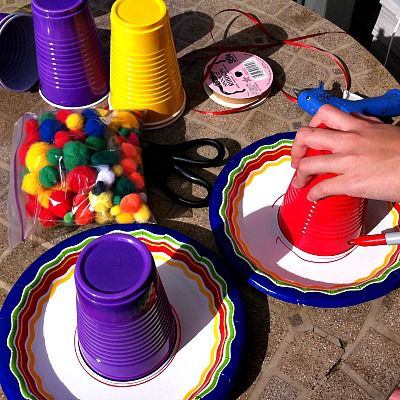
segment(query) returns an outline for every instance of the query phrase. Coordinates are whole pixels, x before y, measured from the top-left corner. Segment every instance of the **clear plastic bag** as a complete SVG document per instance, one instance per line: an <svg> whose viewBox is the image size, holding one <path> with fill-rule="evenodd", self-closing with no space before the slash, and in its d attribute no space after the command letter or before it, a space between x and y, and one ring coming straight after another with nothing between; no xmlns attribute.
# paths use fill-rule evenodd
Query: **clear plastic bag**
<svg viewBox="0 0 400 400"><path fill-rule="evenodd" d="M155 222L148 206L143 170L140 141L142 130L141 113L131 111L109 111L101 109L94 110L88 109L74 112L64 110L43 112L40 116L27 112L14 125L10 189L8 197L9 243L11 248L41 227L49 228L61 225L77 225L146 222Z"/></svg>

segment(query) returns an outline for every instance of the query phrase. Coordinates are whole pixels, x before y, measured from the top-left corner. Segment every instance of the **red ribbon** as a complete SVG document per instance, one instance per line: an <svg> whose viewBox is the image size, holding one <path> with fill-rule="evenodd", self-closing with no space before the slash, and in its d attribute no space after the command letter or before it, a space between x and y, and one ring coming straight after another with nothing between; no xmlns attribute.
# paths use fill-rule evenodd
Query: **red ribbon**
<svg viewBox="0 0 400 400"><path fill-rule="evenodd" d="M299 42L303 40L319 36L335 33L346 33L341 31L331 32L320 32L283 40L276 39L265 27L257 17L249 13L236 9L225 9L217 13L214 17L226 12L237 12L243 15L253 22L257 28L275 42L267 44L254 44L233 46L231 47L220 46L217 54L212 60L207 69L196 91L203 90L203 86L208 77L211 70L219 56L223 53L228 52L239 51L253 49L266 49L275 47L283 44L291 46L304 48L324 54L331 59L338 65L344 76L346 83L346 89L350 90L351 80L348 70L343 61L333 54L327 51L312 45ZM194 108L190 109L202 115L228 115L246 110L257 104L269 95L268 91L252 102L246 105L236 108L227 109L222 111L205 111ZM292 102L297 103L297 98L291 95L281 88L282 93ZM196 52L210 51L215 52L214 48L198 49ZM210 28L210 34L214 41L212 26Z"/></svg>

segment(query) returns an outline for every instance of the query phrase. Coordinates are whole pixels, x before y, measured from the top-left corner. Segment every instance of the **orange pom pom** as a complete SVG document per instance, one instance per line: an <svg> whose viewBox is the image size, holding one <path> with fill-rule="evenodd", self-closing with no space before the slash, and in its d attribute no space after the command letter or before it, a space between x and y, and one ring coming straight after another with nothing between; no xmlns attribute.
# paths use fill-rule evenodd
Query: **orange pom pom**
<svg viewBox="0 0 400 400"><path fill-rule="evenodd" d="M123 169L125 174L128 175L136 171L137 167L137 163L131 158L124 158L120 161L120 165L121 165Z"/></svg>
<svg viewBox="0 0 400 400"><path fill-rule="evenodd" d="M141 200L139 195L135 193L133 193L123 197L120 204L120 208L121 212L134 213L136 213L139 209L141 204Z"/></svg>
<svg viewBox="0 0 400 400"><path fill-rule="evenodd" d="M141 156L141 149L137 146L132 145L134 144L128 143L122 143L121 146L121 150L124 157L130 157L134 159L136 161L140 160Z"/></svg>
<svg viewBox="0 0 400 400"><path fill-rule="evenodd" d="M138 172L134 172L130 174L129 173L128 179L136 185L137 190L141 191L145 188L145 184L144 177L140 174Z"/></svg>

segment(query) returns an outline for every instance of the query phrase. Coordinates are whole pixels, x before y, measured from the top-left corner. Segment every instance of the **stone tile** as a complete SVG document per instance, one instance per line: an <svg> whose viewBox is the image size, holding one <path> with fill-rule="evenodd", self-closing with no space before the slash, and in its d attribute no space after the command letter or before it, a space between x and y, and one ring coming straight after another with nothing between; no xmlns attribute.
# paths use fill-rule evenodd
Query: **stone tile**
<svg viewBox="0 0 400 400"><path fill-rule="evenodd" d="M94 227L94 225L76 226L71 226L69 227L60 225L49 229L39 226L37 232L35 232L35 235L43 240L43 242L53 245L55 245L68 238L72 236L87 230Z"/></svg>
<svg viewBox="0 0 400 400"><path fill-rule="evenodd" d="M20 93L6 92L0 89L0 105L1 115L6 117L13 123L17 121L23 114L25 112L33 112L37 111L38 107L39 100L41 99L37 92L28 92Z"/></svg>
<svg viewBox="0 0 400 400"><path fill-rule="evenodd" d="M300 382L306 387L311 389L318 383L339 360L344 351L335 346L327 340L312 332L303 332L296 335L292 346L285 353L279 366L280 371L281 371L293 379Z"/></svg>
<svg viewBox="0 0 400 400"><path fill-rule="evenodd" d="M12 253L3 259L0 263L0 279L12 286L16 281L22 273L36 258L46 251L45 248L27 239L25 242L19 244L13 249Z"/></svg>
<svg viewBox="0 0 400 400"><path fill-rule="evenodd" d="M268 303L270 308L279 313L286 316L298 313L303 309L306 307L304 306L285 302L270 296L268 296Z"/></svg>
<svg viewBox="0 0 400 400"><path fill-rule="evenodd" d="M359 305L350 307L342 308L325 309L321 308L312 308L314 307L307 308L307 312L315 326L317 326L326 332L338 338L347 344L354 341L357 337L360 330L371 308L371 303L364 303Z"/></svg>
<svg viewBox="0 0 400 400"><path fill-rule="evenodd" d="M2 390L1 385L0 387L0 399L5 399L6 400L6 397L3 391Z"/></svg>
<svg viewBox="0 0 400 400"><path fill-rule="evenodd" d="M385 395L388 396L396 385L400 380L400 346L375 331L370 329L354 349L346 360L346 364L348 365L368 382L373 385Z"/></svg>
<svg viewBox="0 0 400 400"><path fill-rule="evenodd" d="M9 173L8 171L1 168L0 169L0 191L4 190L7 186L9 181Z"/></svg>
<svg viewBox="0 0 400 400"><path fill-rule="evenodd" d="M357 78L357 83L363 90L363 94L370 97L383 95L387 90L394 88L399 88L399 83L391 76L387 76L387 73L383 66L369 71L366 74L359 78ZM385 79L382 79L382 76L385 76Z"/></svg>
<svg viewBox="0 0 400 400"><path fill-rule="evenodd" d="M8 240L7 227L0 225L0 256L2 255L4 251L8 248Z"/></svg>
<svg viewBox="0 0 400 400"><path fill-rule="evenodd" d="M303 116L304 111L295 104L287 99L282 93L278 93L278 94L274 96L273 100L269 101L268 100L258 107L257 110L264 112L271 116L278 116L286 120L297 120Z"/></svg>
<svg viewBox="0 0 400 400"><path fill-rule="evenodd" d="M190 10L198 8L199 2L198 0L166 0L165 2L169 11L172 10L179 9L184 10L188 9Z"/></svg>
<svg viewBox="0 0 400 400"><path fill-rule="evenodd" d="M0 289L0 310L8 294L8 292L1 288Z"/></svg>
<svg viewBox="0 0 400 400"><path fill-rule="evenodd" d="M260 19L263 16L259 15L259 11L263 13L268 17L277 13L287 8L289 2L285 0L247 0L245 1L241 0L242 7L250 7L257 11L257 15Z"/></svg>
<svg viewBox="0 0 400 400"><path fill-rule="evenodd" d="M288 331L288 327L285 318L278 314L274 312L270 312L270 332L268 336L268 342L267 353L263 363L265 365L269 363L275 354L278 348Z"/></svg>
<svg viewBox="0 0 400 400"><path fill-rule="evenodd" d="M298 30L303 31L309 26L320 20L320 16L308 9L304 7L298 7L298 5L292 4L276 15L285 23L288 24Z"/></svg>
<svg viewBox="0 0 400 400"><path fill-rule="evenodd" d="M346 374L339 369L328 376L327 380L322 383L315 388L309 400L324 400L328 399L343 400L372 400L372 398L363 390Z"/></svg>
<svg viewBox="0 0 400 400"><path fill-rule="evenodd" d="M5 191L4 193L0 195L0 217L7 221L8 216L7 211L7 203L8 191Z"/></svg>
<svg viewBox="0 0 400 400"><path fill-rule="evenodd" d="M297 399L298 391L288 383L277 377L273 376L268 382L264 390L260 396L259 400L292 400Z"/></svg>
<svg viewBox="0 0 400 400"><path fill-rule="evenodd" d="M380 311L379 309L378 318L379 321L387 326L393 331L398 334L400 334L400 289L399 289L392 292L383 299L382 305Z"/></svg>
<svg viewBox="0 0 400 400"><path fill-rule="evenodd" d="M256 110L251 117L240 130L239 134L246 139L251 143L260 139L266 136L270 136L279 132L285 132L290 130L290 125L286 122L280 119L274 117L270 115L266 115L260 111Z"/></svg>
<svg viewBox="0 0 400 400"><path fill-rule="evenodd" d="M11 140L12 142L13 127L14 123L10 121L6 120L0 115L0 160L7 164L10 164L11 157L10 156L12 147ZM2 97L0 93L0 102Z"/></svg>
<svg viewBox="0 0 400 400"><path fill-rule="evenodd" d="M195 43L203 37L208 36L210 29L210 25L212 22L211 18L207 15L203 15L197 12L188 11L184 13L179 16L180 21L175 24L172 28L174 37L178 38L185 41L189 43Z"/></svg>

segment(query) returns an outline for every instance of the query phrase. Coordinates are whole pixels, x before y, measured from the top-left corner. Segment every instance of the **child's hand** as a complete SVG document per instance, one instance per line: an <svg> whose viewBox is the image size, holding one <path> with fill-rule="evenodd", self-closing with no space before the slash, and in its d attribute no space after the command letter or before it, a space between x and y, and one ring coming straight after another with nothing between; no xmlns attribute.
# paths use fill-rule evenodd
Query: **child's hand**
<svg viewBox="0 0 400 400"><path fill-rule="evenodd" d="M323 105L311 122L309 127L304 127L298 130L292 149L292 166L297 169L297 176L294 184L298 187L303 187L316 175L327 173L332 173L338 176L324 180L313 187L309 193L309 200L314 201L332 195L345 195L390 201L400 201L400 128L391 125L387 125L374 118L347 114L329 105ZM330 151L332 154L305 157L308 148ZM315 128L321 124L325 124L329 129Z"/></svg>

